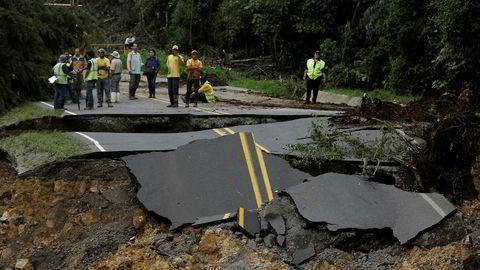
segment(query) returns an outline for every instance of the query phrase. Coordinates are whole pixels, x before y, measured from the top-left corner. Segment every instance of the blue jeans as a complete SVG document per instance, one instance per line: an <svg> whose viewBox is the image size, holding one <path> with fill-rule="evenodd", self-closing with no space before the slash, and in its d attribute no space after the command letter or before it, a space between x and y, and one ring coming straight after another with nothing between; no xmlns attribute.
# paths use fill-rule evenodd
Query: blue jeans
<svg viewBox="0 0 480 270"><path fill-rule="evenodd" d="M179 88L179 79L178 77L174 78L169 77L168 79L167 77L168 85L168 92L170 100L171 105L178 104Z"/></svg>
<svg viewBox="0 0 480 270"><path fill-rule="evenodd" d="M54 105L54 108L57 109L62 109L64 108L65 98L66 93L68 89L67 85L65 84L61 84L55 83Z"/></svg>

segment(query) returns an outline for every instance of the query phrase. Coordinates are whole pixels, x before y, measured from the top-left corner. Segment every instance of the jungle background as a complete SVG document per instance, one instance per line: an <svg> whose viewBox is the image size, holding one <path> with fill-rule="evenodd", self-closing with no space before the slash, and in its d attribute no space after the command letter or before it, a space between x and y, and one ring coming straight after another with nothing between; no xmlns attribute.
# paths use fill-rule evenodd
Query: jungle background
<svg viewBox="0 0 480 270"><path fill-rule="evenodd" d="M319 49L327 65L328 84L333 87L342 87L367 91L381 89L403 95L438 96L446 92L457 94L464 90L478 91L480 66L480 2L471 0L223 0L90 0L79 1L84 6L71 8L44 5L44 0L5 0L0 2L0 58L4 61L0 68L0 113L26 100L37 100L51 95L51 89L45 82L51 68L59 54L76 47L88 47L93 43L123 43L128 33L134 33L141 47L169 48L173 44L178 44L183 52L187 53L192 48L198 49L203 56L213 59L229 58L236 59L267 57L273 67L271 72L265 73L261 77L301 79L306 59L312 56L314 50Z"/></svg>

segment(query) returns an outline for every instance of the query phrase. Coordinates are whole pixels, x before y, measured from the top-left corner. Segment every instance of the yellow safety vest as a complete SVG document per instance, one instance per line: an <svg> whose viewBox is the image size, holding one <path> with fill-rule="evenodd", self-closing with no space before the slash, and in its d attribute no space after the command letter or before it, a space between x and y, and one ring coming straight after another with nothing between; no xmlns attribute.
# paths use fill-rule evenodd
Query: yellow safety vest
<svg viewBox="0 0 480 270"><path fill-rule="evenodd" d="M62 63L58 63L54 66L53 70L54 74L57 78L58 79L54 82L56 83L61 84L66 84L68 83L67 79L67 75L63 70L62 68L64 64Z"/></svg>
<svg viewBox="0 0 480 270"><path fill-rule="evenodd" d="M97 80L98 78L97 72L98 70L97 66L96 59L90 59L91 66L87 76L85 79L86 81Z"/></svg>
<svg viewBox="0 0 480 270"><path fill-rule="evenodd" d="M314 80L322 76L322 70L325 66L325 62L322 60L315 61L314 59L309 59L307 62L307 75L310 79Z"/></svg>

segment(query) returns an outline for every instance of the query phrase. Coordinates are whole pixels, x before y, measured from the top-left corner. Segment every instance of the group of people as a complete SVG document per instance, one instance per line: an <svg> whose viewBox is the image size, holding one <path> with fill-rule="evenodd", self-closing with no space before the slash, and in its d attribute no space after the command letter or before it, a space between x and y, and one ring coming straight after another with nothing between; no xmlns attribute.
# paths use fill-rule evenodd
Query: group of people
<svg viewBox="0 0 480 270"><path fill-rule="evenodd" d="M96 57L94 51L88 51L84 56L80 54L80 49L76 48L74 55L67 53L60 55L58 62L53 68L55 89L54 104L54 109L63 109L67 92L71 96L72 102L79 104L82 86L86 86L86 103L85 110L94 110L93 90L96 89L98 108L103 107L104 100L108 107L113 107L113 103L118 103L120 99L119 85L123 68L123 64L117 51L112 52L109 59L105 49L99 49ZM191 58L186 61L183 56L178 53L179 49L175 44L167 58L166 64L168 69L167 78L170 103L167 107L178 107L179 101L180 68L182 64L186 64L187 70L187 91L184 102L187 109L192 101L195 108L199 100L206 102L212 101L213 89L207 80L200 88L200 82L203 76L203 63L199 60L197 50L192 50ZM125 42L125 47L128 51L127 68L130 76L129 89L129 100L137 100L136 93L142 73L147 77L149 94L148 98L156 98L156 78L160 70L160 62L154 49L149 50L149 56L144 64L132 34ZM307 60L304 76L307 88L305 104L316 103L319 88L324 79L325 62L320 59L320 52L316 50L313 58Z"/></svg>
<svg viewBox="0 0 480 270"><path fill-rule="evenodd" d="M77 48L73 56L67 52L59 57L58 62L53 68L55 79L54 83L55 87L54 104L55 109L64 109L65 100L67 93L71 96L72 102L79 104L81 89L85 84L86 92L86 102L85 110L94 110L93 90L96 89L98 106L102 108L105 100L107 107L113 107L113 103L118 103L120 99L119 85L123 68L123 64L117 51L112 52L109 59L105 49L99 49L96 57L93 51L86 52L85 56L80 54L80 49ZM199 96L204 95L201 99L208 102L212 100L204 96L214 93L211 86L207 81L200 89L200 80L203 75L203 64L198 58L197 50L192 50L192 58L185 62L184 57L178 53L178 46L174 44L166 63L168 70L167 78L170 103L167 107L178 107L180 73L180 65L186 64L188 73L187 78L187 92L184 106L188 107L191 100L196 108ZM142 73L147 77L149 94L148 98L156 98L156 79L161 65L154 49L149 50L149 55L144 65L136 43L129 44L135 38L129 37L126 41L126 49L128 49L127 68L130 76L129 87L129 100L137 99L136 94ZM203 94L198 93L201 89Z"/></svg>

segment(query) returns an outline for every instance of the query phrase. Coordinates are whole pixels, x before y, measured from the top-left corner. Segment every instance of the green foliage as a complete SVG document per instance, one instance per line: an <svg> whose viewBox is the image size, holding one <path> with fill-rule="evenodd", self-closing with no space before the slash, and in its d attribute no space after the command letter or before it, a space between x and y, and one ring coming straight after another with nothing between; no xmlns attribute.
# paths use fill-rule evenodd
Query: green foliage
<svg viewBox="0 0 480 270"><path fill-rule="evenodd" d="M3 61L0 67L0 113L26 100L48 99L52 92L51 86L45 82L59 54L68 49L85 44L84 32L94 24L95 20L84 11L44 6L42 1L28 0L5 0L0 2L0 57Z"/></svg>
<svg viewBox="0 0 480 270"><path fill-rule="evenodd" d="M383 89L377 89L368 91L364 91L356 89L340 88L323 88L322 91L330 92L350 96L362 96L373 97L379 99L383 101L399 103L405 104L409 102L415 101L421 99L422 96L418 95L417 96L413 95L398 95L391 91Z"/></svg>
<svg viewBox="0 0 480 270"><path fill-rule="evenodd" d="M238 80L229 81L229 85L233 86L238 87L249 89L263 93L270 96L275 97L295 98L293 94L285 85L280 82L276 80L261 80L243 79Z"/></svg>
<svg viewBox="0 0 480 270"><path fill-rule="evenodd" d="M40 118L48 116L60 117L63 112L56 110L46 110L41 108L37 106L32 103L28 103L14 108L0 115L0 126L4 126L16 123L22 121L32 119Z"/></svg>
<svg viewBox="0 0 480 270"><path fill-rule="evenodd" d="M312 121L312 127L310 131L310 137L311 142L300 144L288 145L292 151L297 151L301 154L302 163L308 166L321 162L349 158L363 159L368 161L385 160L409 160L416 154L421 152L421 148L413 143L405 136L387 124L383 130L383 137L370 142L365 142L347 132L341 131L337 129L326 130L318 123Z"/></svg>
<svg viewBox="0 0 480 270"><path fill-rule="evenodd" d="M84 143L65 133L61 132L28 132L15 136L13 136L0 139L0 148L9 153L15 160L21 171L24 171L49 162L63 160L74 155L79 155L86 152L87 147Z"/></svg>

